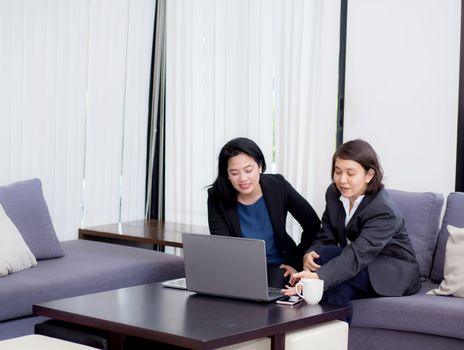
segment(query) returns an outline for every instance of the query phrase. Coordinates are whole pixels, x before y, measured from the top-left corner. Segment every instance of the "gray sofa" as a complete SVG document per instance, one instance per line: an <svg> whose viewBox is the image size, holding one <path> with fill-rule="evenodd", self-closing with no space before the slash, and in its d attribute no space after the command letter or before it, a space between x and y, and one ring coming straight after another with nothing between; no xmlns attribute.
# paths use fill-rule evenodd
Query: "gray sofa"
<svg viewBox="0 0 464 350"><path fill-rule="evenodd" d="M184 276L183 258L177 256L142 248L99 242L82 240L58 241L42 192L40 180L34 179L0 187L0 203L9 217L13 221L37 260L37 265L18 272L11 273L0 278L0 340L34 333L34 325L46 319L32 315L32 304L50 300L165 280Z"/></svg>
<svg viewBox="0 0 464 350"><path fill-rule="evenodd" d="M464 193L452 193L448 195L442 221L443 196L435 193L417 193L389 190L391 199L398 205L404 216L408 231L420 265L423 282L422 288L417 294L403 297L388 297L353 301L353 318L349 333L349 350L384 350L445 349L450 350L464 349L464 298L449 296L441 296L425 294L429 291L438 287L443 278L445 255L448 236L447 225L452 225L458 227L464 227Z"/></svg>

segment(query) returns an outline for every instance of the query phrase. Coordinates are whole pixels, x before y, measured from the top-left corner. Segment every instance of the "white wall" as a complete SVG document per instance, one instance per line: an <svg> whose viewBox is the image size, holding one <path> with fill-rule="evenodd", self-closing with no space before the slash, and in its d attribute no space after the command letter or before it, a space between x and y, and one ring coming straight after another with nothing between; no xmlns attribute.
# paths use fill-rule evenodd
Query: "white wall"
<svg viewBox="0 0 464 350"><path fill-rule="evenodd" d="M371 143L379 155L384 169L386 187L416 191L432 191L446 193L454 190L455 175L459 64L459 53L461 1L457 0L350 0L348 7L347 51L346 68L345 141L355 138L362 138Z"/></svg>

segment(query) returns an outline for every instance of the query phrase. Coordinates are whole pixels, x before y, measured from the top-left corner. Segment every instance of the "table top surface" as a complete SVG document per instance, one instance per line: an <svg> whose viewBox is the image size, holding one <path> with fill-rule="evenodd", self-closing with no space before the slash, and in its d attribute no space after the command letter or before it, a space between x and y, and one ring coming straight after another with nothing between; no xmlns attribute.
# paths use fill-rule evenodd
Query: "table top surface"
<svg viewBox="0 0 464 350"><path fill-rule="evenodd" d="M146 243L157 245L178 247L182 247L182 233L210 234L208 227L155 220L137 220L83 228L79 229L79 238L104 238L137 242Z"/></svg>
<svg viewBox="0 0 464 350"><path fill-rule="evenodd" d="M210 349L279 333L285 333L292 330L335 319L344 319L350 309L333 305L307 305L303 302L293 306L279 305L275 303L263 303L210 296L200 295L192 292L164 287L159 283L155 283L99 293L57 300L34 305L34 314L97 328L125 335L129 335L194 349Z"/></svg>

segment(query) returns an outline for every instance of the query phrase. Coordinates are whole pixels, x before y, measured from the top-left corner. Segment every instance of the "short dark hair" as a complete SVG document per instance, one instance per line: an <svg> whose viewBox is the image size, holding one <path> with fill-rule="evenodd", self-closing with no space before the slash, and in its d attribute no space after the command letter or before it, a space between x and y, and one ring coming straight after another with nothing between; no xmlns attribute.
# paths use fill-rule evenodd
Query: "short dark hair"
<svg viewBox="0 0 464 350"><path fill-rule="evenodd" d="M367 186L366 193L377 193L383 186L382 182L383 176L383 171L377 154L369 143L360 139L356 139L347 142L339 146L335 152L332 159L332 171L331 175L333 180L335 169L335 163L337 158L354 161L360 164L364 169L366 171L373 169L375 173L373 177Z"/></svg>
<svg viewBox="0 0 464 350"><path fill-rule="evenodd" d="M219 200L223 202L227 205L231 205L237 202L237 192L230 182L228 172L228 162L230 158L240 154L245 154L253 158L262 170L263 173L266 168L266 164L264 156L258 145L250 139L243 137L239 137L231 140L224 145L221 150L218 157L218 174L216 179L210 187L212 188L214 196Z"/></svg>

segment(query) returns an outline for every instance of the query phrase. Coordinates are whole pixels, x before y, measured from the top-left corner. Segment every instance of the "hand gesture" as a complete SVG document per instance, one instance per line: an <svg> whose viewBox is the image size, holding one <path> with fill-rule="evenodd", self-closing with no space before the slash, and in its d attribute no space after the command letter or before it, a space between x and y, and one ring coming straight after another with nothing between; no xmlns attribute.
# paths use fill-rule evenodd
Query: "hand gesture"
<svg viewBox="0 0 464 350"><path fill-rule="evenodd" d="M319 275L316 273L309 271L302 271L293 274L292 277L298 280L307 278L312 279L319 279ZM286 285L285 287L286 288L281 290L281 293L287 296L296 295L296 288L293 286Z"/></svg>
<svg viewBox="0 0 464 350"><path fill-rule="evenodd" d="M319 255L314 251L312 251L304 255L303 262L303 266L304 270L311 271L313 272L320 268L321 266L314 262L314 258L315 259L319 258Z"/></svg>
<svg viewBox="0 0 464 350"><path fill-rule="evenodd" d="M298 283L298 279L293 277L294 274L297 273L297 270L290 266L285 264L281 264L279 268L285 270L284 275L284 277L289 277L289 283L292 287L297 281Z"/></svg>

